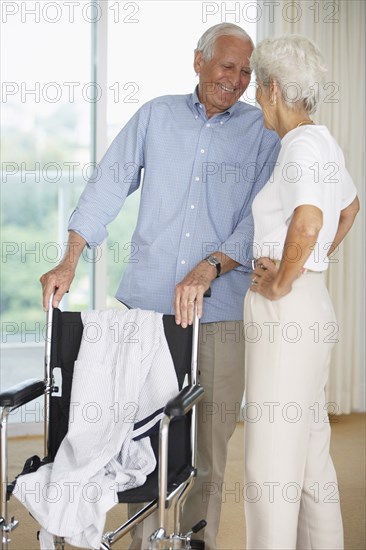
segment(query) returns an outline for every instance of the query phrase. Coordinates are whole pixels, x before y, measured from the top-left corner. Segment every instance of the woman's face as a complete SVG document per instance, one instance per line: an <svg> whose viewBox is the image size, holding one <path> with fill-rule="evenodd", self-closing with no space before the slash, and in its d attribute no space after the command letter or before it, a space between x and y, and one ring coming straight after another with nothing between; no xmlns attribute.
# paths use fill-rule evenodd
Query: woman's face
<svg viewBox="0 0 366 550"><path fill-rule="evenodd" d="M275 114L276 112L275 105L276 107L276 101L275 96L273 97L270 96L271 92L269 86L265 86L259 81L257 81L256 100L259 104L263 112L264 118L264 123L266 128L272 130L276 130L275 126L276 118Z"/></svg>

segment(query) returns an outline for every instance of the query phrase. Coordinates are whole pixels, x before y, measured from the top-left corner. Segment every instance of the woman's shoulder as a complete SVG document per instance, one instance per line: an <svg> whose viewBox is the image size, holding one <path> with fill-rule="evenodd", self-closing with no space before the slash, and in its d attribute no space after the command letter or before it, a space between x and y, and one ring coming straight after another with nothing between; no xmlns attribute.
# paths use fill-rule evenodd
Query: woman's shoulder
<svg viewBox="0 0 366 550"><path fill-rule="evenodd" d="M317 125L308 125L295 128L286 134L282 140L282 150L292 156L297 154L301 157L308 156L327 158L344 162L343 154L341 149L337 142L325 125Z"/></svg>

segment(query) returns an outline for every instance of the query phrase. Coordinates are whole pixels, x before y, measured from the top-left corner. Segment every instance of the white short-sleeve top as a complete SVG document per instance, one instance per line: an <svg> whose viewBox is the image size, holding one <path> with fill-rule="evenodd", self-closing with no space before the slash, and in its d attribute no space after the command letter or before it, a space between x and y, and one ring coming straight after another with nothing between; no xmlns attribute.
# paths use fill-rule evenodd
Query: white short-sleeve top
<svg viewBox="0 0 366 550"><path fill-rule="evenodd" d="M307 125L292 130L283 137L277 162L270 179L253 200L253 213L255 230L253 250L254 258L265 257L280 261L288 228L295 208L301 205L314 205L323 211L323 225L312 253L305 264L305 268L317 271L326 271L328 263L327 253L337 231L341 211L353 201L357 193L356 188L346 168L343 154L339 146L326 127L318 125ZM296 259L301 252L295 243L287 251L288 258Z"/></svg>

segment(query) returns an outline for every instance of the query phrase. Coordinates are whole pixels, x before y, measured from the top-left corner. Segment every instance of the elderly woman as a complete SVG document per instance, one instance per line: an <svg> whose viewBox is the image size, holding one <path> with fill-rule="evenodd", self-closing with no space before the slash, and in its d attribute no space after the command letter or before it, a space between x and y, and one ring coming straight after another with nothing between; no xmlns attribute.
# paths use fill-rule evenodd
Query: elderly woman
<svg viewBox="0 0 366 550"><path fill-rule="evenodd" d="M245 507L247 527L247 549L295 550L300 549L334 550L343 548L343 532L336 475L329 452L330 429L325 402L324 388L327 381L332 346L337 340L337 324L325 281L330 254L334 253L352 225L359 208L355 187L346 169L342 151L325 126L314 124L310 116L316 109L319 99L316 92L325 72L323 61L318 48L305 37L292 35L262 41L251 56L251 66L256 72L258 85L257 100L262 108L266 127L276 131L281 139L281 150L272 176L253 202L255 267L252 277L252 285L246 296L244 314L247 341L246 350Z"/></svg>

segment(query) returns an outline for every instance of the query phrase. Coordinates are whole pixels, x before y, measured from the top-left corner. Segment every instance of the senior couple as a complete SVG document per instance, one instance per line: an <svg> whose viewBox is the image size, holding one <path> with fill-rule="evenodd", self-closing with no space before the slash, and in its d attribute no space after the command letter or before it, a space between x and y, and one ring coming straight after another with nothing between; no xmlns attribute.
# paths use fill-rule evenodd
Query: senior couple
<svg viewBox="0 0 366 550"><path fill-rule="evenodd" d="M200 380L206 391L198 412L198 478L183 510L182 529L185 533L202 517L208 521L203 536L207 550L215 550L219 525L222 489L229 440L237 423L244 389L244 362L246 401L262 408L259 422L247 417L245 424L245 512L247 528L247 549L290 550L299 549L334 550L343 548L342 523L335 470L329 454L330 424L314 416L315 405L322 411L332 343L316 342L310 326L336 322L325 282L329 255L338 247L350 229L359 208L356 189L348 173L341 150L325 126L315 124L311 118L319 103L314 84L321 83L325 72L323 59L317 47L305 37L295 35L262 41L255 50L248 34L235 24L223 23L208 29L199 40L194 57L194 68L199 80L193 94L157 97L141 107L116 137L100 163L103 177L89 180L69 221L69 245L61 264L41 277L45 309L52 291L54 308L69 289L83 247L99 245L107 236L106 227L120 211L127 195L139 188L142 168L144 172L139 215L133 239L138 247L138 262L128 265L115 297L128 306L175 314L176 322L184 327L192 323L195 300L201 320L199 358ZM147 520L135 532L130 548L148 548L148 538L155 527ZM239 101L250 82L253 69L256 74L258 108ZM107 168L117 162L128 177L131 161L136 167L133 178L122 177L116 182ZM301 337L283 337L284 326L296 326ZM250 338L250 327L260 327L261 338ZM212 296L206 300L202 295L211 286ZM330 175L329 165L337 167Z"/></svg>

